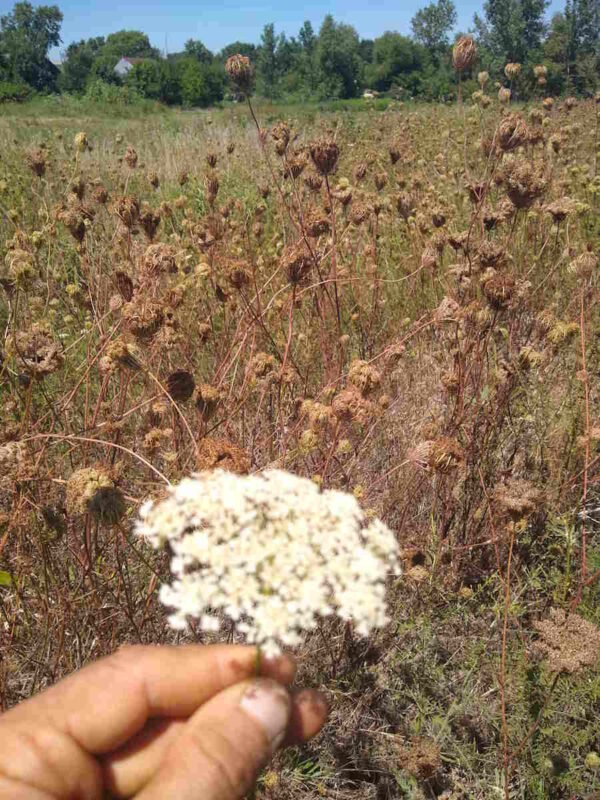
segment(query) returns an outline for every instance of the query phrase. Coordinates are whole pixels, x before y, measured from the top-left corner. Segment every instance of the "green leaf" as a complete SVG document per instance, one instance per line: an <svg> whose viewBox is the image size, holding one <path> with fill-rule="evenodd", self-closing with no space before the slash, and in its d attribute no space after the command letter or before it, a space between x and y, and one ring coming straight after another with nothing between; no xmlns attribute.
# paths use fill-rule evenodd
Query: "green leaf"
<svg viewBox="0 0 600 800"><path fill-rule="evenodd" d="M13 580L12 582L12 577L9 573L4 571L0 571L0 587L3 586L8 587L12 586Z"/></svg>

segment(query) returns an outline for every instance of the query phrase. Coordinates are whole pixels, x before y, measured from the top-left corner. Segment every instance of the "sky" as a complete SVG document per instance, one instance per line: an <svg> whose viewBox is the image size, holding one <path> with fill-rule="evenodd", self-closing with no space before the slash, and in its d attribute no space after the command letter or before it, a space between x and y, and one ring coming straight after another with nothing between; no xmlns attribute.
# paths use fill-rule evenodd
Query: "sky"
<svg viewBox="0 0 600 800"><path fill-rule="evenodd" d="M274 22L277 32L285 31L288 36L296 35L304 20L309 19L317 31L326 13L331 13L337 21L353 25L363 38L374 38L389 29L410 35L410 20L418 9L427 4L428 0L343 0L291 2L287 0L119 0L43 0L47 4L58 4L64 16L61 32L62 46L51 53L52 59L58 59L62 50L71 42L124 29L142 30L148 34L152 44L162 51L178 52L189 38L200 39L213 53L236 40L258 43L264 23ZM481 12L483 0L455 0L458 13L458 30L468 30L475 12ZM13 0L0 0L0 14L6 13L13 7ZM564 0L552 0L550 12L563 8ZM30 0L36 6L41 0Z"/></svg>

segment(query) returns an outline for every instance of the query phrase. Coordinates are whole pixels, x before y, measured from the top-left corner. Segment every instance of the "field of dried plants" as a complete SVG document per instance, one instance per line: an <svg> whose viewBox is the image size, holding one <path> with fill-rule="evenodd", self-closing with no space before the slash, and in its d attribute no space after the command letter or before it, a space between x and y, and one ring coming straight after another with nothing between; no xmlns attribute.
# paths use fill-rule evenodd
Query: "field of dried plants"
<svg viewBox="0 0 600 800"><path fill-rule="evenodd" d="M238 107L206 113L166 113L142 119L7 116L0 121L0 697L4 709L124 643L208 640L194 625L186 635L169 630L156 590L168 578L169 560L131 532L139 504L195 470L218 467L242 473L276 466L353 493L369 515L378 515L397 533L405 572L389 586L394 622L365 641L341 623L325 622L298 650L301 679L321 687L331 700L331 721L311 747L284 754L259 781L258 796L272 798L583 798L600 785L600 547L598 515L599 412L600 103L570 99L519 107L478 98L460 107L396 105L317 113L308 108Z"/></svg>

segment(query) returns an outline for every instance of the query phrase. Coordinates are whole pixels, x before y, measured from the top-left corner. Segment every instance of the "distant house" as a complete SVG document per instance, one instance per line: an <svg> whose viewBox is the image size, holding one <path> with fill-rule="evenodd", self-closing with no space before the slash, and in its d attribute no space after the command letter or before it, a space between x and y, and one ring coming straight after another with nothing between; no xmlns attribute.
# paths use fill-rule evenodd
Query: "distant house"
<svg viewBox="0 0 600 800"><path fill-rule="evenodd" d="M115 74L122 78L127 76L136 64L143 62L146 59L138 58L122 57L115 66L114 69Z"/></svg>

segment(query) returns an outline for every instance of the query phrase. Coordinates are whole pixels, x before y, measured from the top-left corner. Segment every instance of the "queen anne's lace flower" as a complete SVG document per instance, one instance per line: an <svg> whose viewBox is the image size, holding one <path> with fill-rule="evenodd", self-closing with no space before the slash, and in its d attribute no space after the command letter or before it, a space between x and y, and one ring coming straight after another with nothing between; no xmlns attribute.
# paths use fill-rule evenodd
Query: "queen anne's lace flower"
<svg viewBox="0 0 600 800"><path fill-rule="evenodd" d="M378 519L367 525L354 496L331 490L321 492L314 482L277 469L246 477L218 470L196 475L171 488L169 498L155 505L151 501L142 507L136 530L158 548L168 540L174 555L170 564L175 581L160 588L160 600L174 610L169 623L179 630L186 626L188 616L199 618L204 631L219 630L219 617L228 617L249 642L258 644L266 655L279 653L280 647L300 644L302 632L314 629L318 619L336 613L341 619L353 621L359 634L367 635L372 629L386 624L385 579L389 571L399 571L398 547L393 533Z"/></svg>

